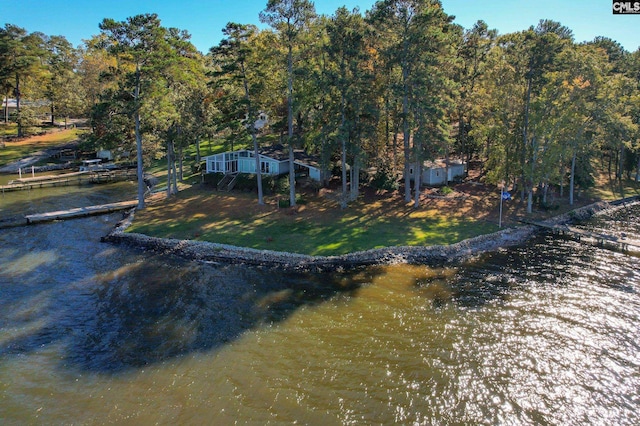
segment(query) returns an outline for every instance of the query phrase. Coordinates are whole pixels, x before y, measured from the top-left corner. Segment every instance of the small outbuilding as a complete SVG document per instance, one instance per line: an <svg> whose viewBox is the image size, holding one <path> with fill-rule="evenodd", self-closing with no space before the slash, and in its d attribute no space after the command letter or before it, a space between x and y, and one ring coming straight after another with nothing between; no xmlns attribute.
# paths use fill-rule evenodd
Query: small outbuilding
<svg viewBox="0 0 640 426"><path fill-rule="evenodd" d="M423 185L434 186L444 185L448 182L452 181L458 177L464 177L466 170L466 163L460 160L453 160L448 162L448 168L445 159L438 159L440 160L427 161L423 164L422 171L422 177L421 181ZM411 165L409 171L411 180L414 180L415 165ZM448 179L445 179L448 172Z"/></svg>

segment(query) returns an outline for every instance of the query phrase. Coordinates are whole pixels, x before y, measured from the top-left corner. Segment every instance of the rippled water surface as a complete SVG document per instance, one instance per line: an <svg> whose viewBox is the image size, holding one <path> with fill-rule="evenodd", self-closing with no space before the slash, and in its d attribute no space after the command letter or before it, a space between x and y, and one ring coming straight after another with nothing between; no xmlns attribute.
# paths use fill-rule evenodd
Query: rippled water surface
<svg viewBox="0 0 640 426"><path fill-rule="evenodd" d="M261 424L585 424L640 424L640 269L638 255L610 250L543 233L522 247L490 253L462 266L438 269L416 266L371 268L344 275L284 274L262 269L196 263L98 242L121 216L113 215L0 231L0 419L6 424L41 423L229 424L235 422ZM633 206L585 224L592 229L614 229L637 238L640 209Z"/></svg>

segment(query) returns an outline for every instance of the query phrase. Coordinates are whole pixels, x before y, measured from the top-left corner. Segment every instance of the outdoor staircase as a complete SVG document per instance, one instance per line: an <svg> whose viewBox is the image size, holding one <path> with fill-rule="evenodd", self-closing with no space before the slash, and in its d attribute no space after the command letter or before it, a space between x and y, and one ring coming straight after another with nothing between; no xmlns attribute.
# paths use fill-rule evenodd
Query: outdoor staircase
<svg viewBox="0 0 640 426"><path fill-rule="evenodd" d="M226 174L220 182L218 182L217 187L218 190L224 190L228 192L232 190L236 183L238 175L237 171L236 173L232 173Z"/></svg>

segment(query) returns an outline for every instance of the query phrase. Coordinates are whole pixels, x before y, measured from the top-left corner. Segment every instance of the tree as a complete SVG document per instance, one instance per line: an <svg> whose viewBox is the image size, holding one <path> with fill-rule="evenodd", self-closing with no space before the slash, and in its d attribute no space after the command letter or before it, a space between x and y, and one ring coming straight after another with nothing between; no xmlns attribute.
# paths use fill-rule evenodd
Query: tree
<svg viewBox="0 0 640 426"><path fill-rule="evenodd" d="M110 89L116 89L117 85L117 79L112 77L118 65L115 56L111 55L104 47L109 43L106 39L106 35L102 34L93 37L89 40L85 41L83 46L79 50L79 62L76 73L79 79L80 90L82 94L82 113L89 117L92 110L100 101L100 95Z"/></svg>
<svg viewBox="0 0 640 426"><path fill-rule="evenodd" d="M175 29L165 29L156 14L144 14L128 18L124 21L116 21L112 19L106 19L99 25L107 45L107 51L116 57L119 67L114 74L119 77L121 95L116 96L119 100L124 112L133 118L137 157L138 193L138 209L145 208L145 186L143 168L143 147L141 123L141 112L151 112L164 104L158 100L168 101L166 97L170 75L182 58L189 57L196 50L188 42L188 34ZM156 116L149 114L146 119L151 120ZM150 133L154 128L148 128L146 132Z"/></svg>
<svg viewBox="0 0 640 426"><path fill-rule="evenodd" d="M289 153L290 206L296 206L295 183L295 172L294 151L295 147L294 134L294 67L296 60L295 55L302 46L299 42L301 34L308 25L315 17L315 9L313 3L308 0L269 0L266 9L260 13L260 20L274 28L280 34L280 39L286 49L287 101L287 129Z"/></svg>
<svg viewBox="0 0 640 426"><path fill-rule="evenodd" d="M568 29L553 21L541 21L537 26L522 32L504 35L498 39L497 45L490 54L491 68L486 80L491 106L483 132L485 136L496 142L496 146L490 149L489 166L496 172L489 175L495 183L518 176L521 186L522 198L527 200L527 212L532 212L534 188L544 179L545 167L540 167L543 162L543 154L549 152L549 139L545 135L550 119L557 110L553 108L553 103L543 101L545 96L549 102L558 94L553 85L549 86L550 77L562 67L558 58L562 51L572 44L571 33Z"/></svg>
<svg viewBox="0 0 640 426"><path fill-rule="evenodd" d="M75 72L78 66L79 61L76 51L70 43L62 36L52 36L45 40L48 53L46 63L48 72L48 76L45 90L45 94L49 102L51 117L51 124L55 125L55 120L58 114L64 115L65 121L66 128L66 118L71 114L79 112L81 108L82 101L80 97L81 93L79 89L79 81Z"/></svg>
<svg viewBox="0 0 640 426"><path fill-rule="evenodd" d="M464 31L457 53L458 62L454 72L454 78L458 84L457 111L457 122L458 126L456 138L457 150L466 156L468 163L481 148L470 134L476 118L481 114L481 110L486 107L483 94L479 83L487 69L489 53L494 45L497 35L496 30L489 30L487 24L483 21L477 21L471 29Z"/></svg>
<svg viewBox="0 0 640 426"><path fill-rule="evenodd" d="M23 136L23 128L21 116L21 100L24 89L23 84L27 78L36 75L41 67L41 59L44 55L42 37L37 33L29 33L24 29L14 25L6 24L4 28L0 28L0 78L2 82L3 89L6 90L10 87L16 100L16 104L18 127L18 136Z"/></svg>
<svg viewBox="0 0 640 426"><path fill-rule="evenodd" d="M434 0L385 0L375 3L370 19L388 41L385 54L391 64L400 69L401 79L396 95L401 99L404 155L405 202L411 202L410 169L413 156L416 194L416 201L419 197L421 164L423 159L424 143L428 134L426 127L431 126L433 130L438 130L437 135L444 136L442 108L442 104L435 101L439 94L444 94L446 75L437 68L450 60L451 52L446 51L453 41L449 39L452 17L443 12L441 2ZM412 131L416 126L421 127L420 133L421 139L411 148Z"/></svg>
<svg viewBox="0 0 640 426"><path fill-rule="evenodd" d="M339 122L335 125L340 143L342 179L342 193L341 207L346 207L348 198L347 189L347 157L349 149L353 156L351 187L351 199L356 199L358 192L358 186L359 166L363 152L361 144L364 131L363 120L371 111L374 107L367 97L367 87L371 87L373 80L371 61L366 48L366 36L367 28L364 20L356 10L350 12L343 7L338 9L327 25L328 41L326 48L329 62L334 65L326 71L329 77L328 82L339 92L338 100Z"/></svg>
<svg viewBox="0 0 640 426"><path fill-rule="evenodd" d="M258 191L258 205L264 205L260 156L257 135L259 128L256 123L259 119L259 110L256 108L252 93L258 89L258 81L250 78L250 73L255 73L258 64L249 64L253 39L257 31L257 27L232 23L228 23L223 32L227 37L218 46L211 49L211 53L220 69L220 74L228 84L237 84L241 86L242 97L231 102L244 112L244 118L242 128L249 132L252 140L255 159L255 167Z"/></svg>

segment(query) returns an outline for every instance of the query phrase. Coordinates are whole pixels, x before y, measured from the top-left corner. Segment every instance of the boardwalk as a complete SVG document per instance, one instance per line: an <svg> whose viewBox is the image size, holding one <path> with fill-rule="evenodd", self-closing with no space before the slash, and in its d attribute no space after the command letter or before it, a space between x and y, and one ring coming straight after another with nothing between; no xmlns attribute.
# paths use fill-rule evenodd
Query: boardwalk
<svg viewBox="0 0 640 426"><path fill-rule="evenodd" d="M50 186L56 186L74 184L111 182L119 180L134 179L136 176L136 169L103 169L92 171L83 171L53 175L45 175L15 179L6 185L0 187L2 193L11 191L24 190L28 190Z"/></svg>
<svg viewBox="0 0 640 426"><path fill-rule="evenodd" d="M579 240L586 239L601 245L612 245L623 250L636 252L640 252L640 241L629 239L624 236L620 237L587 230L568 225L552 225L539 222L521 220L521 222L536 226L542 228L551 230L555 232L573 236Z"/></svg>
<svg viewBox="0 0 640 426"><path fill-rule="evenodd" d="M24 216L27 224L32 224L81 217L102 214L106 214L118 211L125 210L136 207L138 204L138 200L134 200L93 206L91 206L57 211Z"/></svg>

